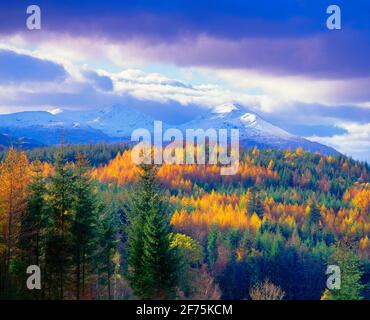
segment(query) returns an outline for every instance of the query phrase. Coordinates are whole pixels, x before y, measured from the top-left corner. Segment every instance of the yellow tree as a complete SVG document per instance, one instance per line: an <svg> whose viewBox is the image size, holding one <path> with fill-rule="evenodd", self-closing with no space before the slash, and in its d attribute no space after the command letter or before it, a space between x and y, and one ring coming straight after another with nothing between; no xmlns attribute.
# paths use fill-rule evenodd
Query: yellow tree
<svg viewBox="0 0 370 320"><path fill-rule="evenodd" d="M26 206L27 188L30 177L30 167L26 156L24 152L17 152L14 148L10 148L4 161L0 165L0 205L1 203L0 215L1 239L2 243L0 247L1 263L2 272L1 287L2 292L6 291L10 287L11 283L9 268L16 251L16 243L18 238L21 216L25 213Z"/></svg>

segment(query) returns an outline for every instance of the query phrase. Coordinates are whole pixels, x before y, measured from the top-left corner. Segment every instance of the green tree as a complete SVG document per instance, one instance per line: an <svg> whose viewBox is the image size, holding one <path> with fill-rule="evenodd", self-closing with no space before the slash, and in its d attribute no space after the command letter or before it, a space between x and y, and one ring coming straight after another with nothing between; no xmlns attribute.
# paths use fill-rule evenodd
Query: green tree
<svg viewBox="0 0 370 320"><path fill-rule="evenodd" d="M179 279L179 287L186 297L196 293L199 289L196 285L198 275L199 277L201 263L203 262L203 249L201 245L195 240L188 236L184 234L177 233L172 236L171 242L171 247L177 249L180 257L179 269L181 273L181 277Z"/></svg>
<svg viewBox="0 0 370 320"><path fill-rule="evenodd" d="M21 260L22 267L19 273L23 282L26 282L24 270L30 265L36 265L43 269L43 251L45 243L44 235L45 235L47 204L45 199L46 193L46 181L42 174L42 167L41 162L37 159L33 164L33 170L34 174L28 187L27 208L25 214L22 215L21 220L19 243L19 247L21 251ZM34 292L26 292L37 298L41 296L39 290L34 290Z"/></svg>
<svg viewBox="0 0 370 320"><path fill-rule="evenodd" d="M102 214L100 214L98 223L99 227L98 232L99 245L99 249L97 253L95 262L98 275L98 284L102 283L106 287L107 297L110 301L112 297L111 280L116 268L115 264L113 260L115 255L117 252L117 246L119 242L118 234L120 228L120 224L117 212L113 204L105 207L105 210L102 210ZM100 296L99 290L97 291L98 297Z"/></svg>
<svg viewBox="0 0 370 320"><path fill-rule="evenodd" d="M215 225L213 225L210 230L209 235L208 233L207 250L207 258L209 266L212 267L216 261L218 257L217 247L218 231L217 226Z"/></svg>
<svg viewBox="0 0 370 320"><path fill-rule="evenodd" d="M79 153L77 157L77 161L75 171L75 195L73 204L74 218L71 229L74 254L73 255L73 263L75 267L75 281L76 299L79 300L81 295L84 295L87 269L92 259L96 245L93 240L96 240L97 233L97 202L95 194L93 190L93 185L87 173L88 167L88 163L83 154Z"/></svg>
<svg viewBox="0 0 370 320"><path fill-rule="evenodd" d="M360 263L359 259L353 251L349 247L341 245L337 245L333 254L330 259L330 263L334 265L338 265L340 269L341 275L341 284L340 289L334 289L330 291L326 290L322 298L324 300L363 300L362 291L364 287L361 283L361 278L363 273L360 268Z"/></svg>
<svg viewBox="0 0 370 320"><path fill-rule="evenodd" d="M178 282L178 272L179 260L176 248L171 248L170 243L171 227L170 229L169 217L166 213L163 200L155 180L156 170L153 166L143 165L142 171L138 187L135 191L134 198L129 216L128 239L128 262L129 266L128 279L136 295L141 298L150 299L166 299L175 297L175 292Z"/></svg>
<svg viewBox="0 0 370 320"><path fill-rule="evenodd" d="M65 294L66 278L69 273L72 260L72 236L71 227L74 220L74 214L73 205L75 202L75 175L70 165L66 165L63 156L63 149L57 156L55 166L55 175L51 177L51 183L48 192L48 197L51 213L48 227L47 244L47 262L50 277L56 276L50 280L53 284L53 289L51 290L58 299L63 299Z"/></svg>

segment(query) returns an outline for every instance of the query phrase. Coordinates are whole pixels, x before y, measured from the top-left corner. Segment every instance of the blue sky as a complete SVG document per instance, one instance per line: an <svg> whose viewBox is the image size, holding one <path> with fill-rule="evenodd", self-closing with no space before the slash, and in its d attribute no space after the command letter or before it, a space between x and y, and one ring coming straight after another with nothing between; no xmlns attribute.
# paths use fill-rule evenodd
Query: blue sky
<svg viewBox="0 0 370 320"><path fill-rule="evenodd" d="M26 110L49 110L57 108L84 109L109 106L114 103L127 103L171 123L185 122L205 110L226 102L235 102L292 132L332 146L360 160L370 160L370 2L365 0L310 1L306 0L249 1L245 0L193 1L189 0L153 1L128 0L124 1L36 1L42 12L42 29L30 31L26 27L26 11L29 1L1 1L0 8L0 112L5 113ZM331 31L326 28L326 8L331 4L339 5L342 12L342 29Z"/></svg>

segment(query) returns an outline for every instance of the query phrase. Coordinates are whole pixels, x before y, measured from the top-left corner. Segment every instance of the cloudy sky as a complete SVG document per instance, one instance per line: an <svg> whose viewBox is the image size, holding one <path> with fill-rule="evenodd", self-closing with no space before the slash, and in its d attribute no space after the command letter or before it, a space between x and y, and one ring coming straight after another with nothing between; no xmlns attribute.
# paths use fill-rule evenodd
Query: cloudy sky
<svg viewBox="0 0 370 320"><path fill-rule="evenodd" d="M169 0L81 1L63 0L33 1L41 7L42 30L28 30L26 26L26 9L30 1L9 1L0 2L0 114L26 110L81 109L107 107L115 103L128 104L170 123L182 123L210 108L226 102L237 103L289 131L329 145L357 159L370 161L370 4L368 0L336 1L286 0L196 0ZM342 30L328 30L326 26L326 8L334 3L340 6L342 14Z"/></svg>

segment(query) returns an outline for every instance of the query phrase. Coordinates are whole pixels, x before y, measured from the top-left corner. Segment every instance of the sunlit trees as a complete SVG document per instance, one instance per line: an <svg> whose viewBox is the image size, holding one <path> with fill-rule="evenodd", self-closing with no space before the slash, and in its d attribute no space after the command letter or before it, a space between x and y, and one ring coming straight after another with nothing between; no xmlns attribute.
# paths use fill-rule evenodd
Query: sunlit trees
<svg viewBox="0 0 370 320"><path fill-rule="evenodd" d="M30 178L30 168L27 158L23 152L18 153L14 148L10 148L4 161L0 165L0 226L1 230L0 243L0 259L1 263L0 284L0 295L9 295L12 291L12 276L9 270L15 262L15 258L19 252L18 244L22 217L25 213L27 205L27 188Z"/></svg>
<svg viewBox="0 0 370 320"><path fill-rule="evenodd" d="M179 259L178 267L178 271L179 277L178 282L179 290L183 293L185 297L191 297L195 295L199 291L199 287L197 287L197 278L202 268L204 258L203 249L201 245L197 241L186 235L177 233L171 237L171 248L175 248L177 250Z"/></svg>

